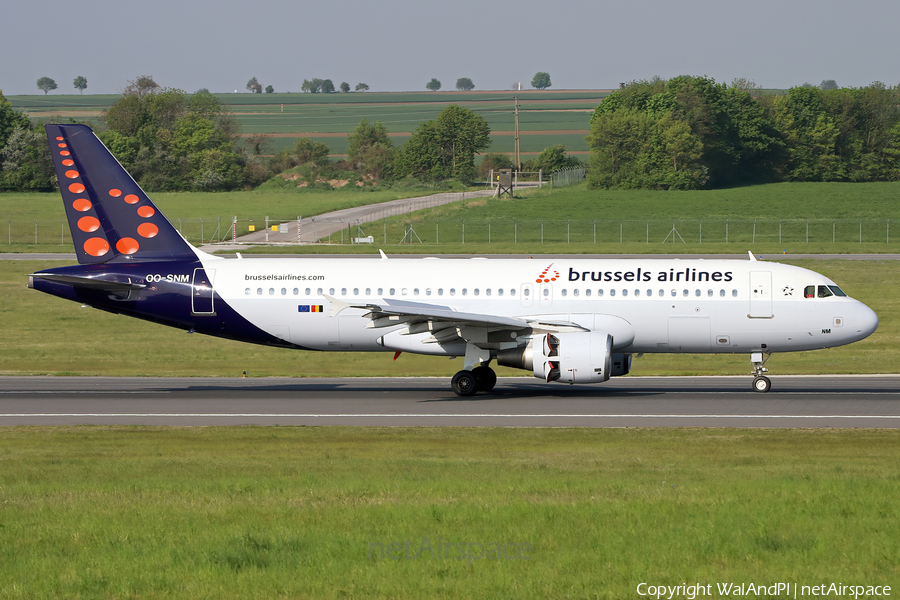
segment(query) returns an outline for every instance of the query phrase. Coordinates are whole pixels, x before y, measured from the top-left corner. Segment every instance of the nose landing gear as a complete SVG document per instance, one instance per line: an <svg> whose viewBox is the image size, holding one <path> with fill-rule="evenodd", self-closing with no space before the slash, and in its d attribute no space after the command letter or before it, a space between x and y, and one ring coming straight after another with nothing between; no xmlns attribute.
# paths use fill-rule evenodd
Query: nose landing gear
<svg viewBox="0 0 900 600"><path fill-rule="evenodd" d="M762 374L769 371L763 366L771 356L771 352L766 352L764 357L762 352L751 352L751 361L753 365L753 370L751 374L755 375L752 384L752 389L757 392L766 393L770 391L771 387L771 380Z"/></svg>

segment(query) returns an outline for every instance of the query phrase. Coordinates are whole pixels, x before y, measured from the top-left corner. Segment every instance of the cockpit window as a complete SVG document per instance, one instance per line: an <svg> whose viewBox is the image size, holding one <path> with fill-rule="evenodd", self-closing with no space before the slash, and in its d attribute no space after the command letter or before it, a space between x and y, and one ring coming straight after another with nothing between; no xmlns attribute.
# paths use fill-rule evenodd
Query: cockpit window
<svg viewBox="0 0 900 600"><path fill-rule="evenodd" d="M844 297L848 295L837 286L835 285L828 285L829 289L833 292L835 296Z"/></svg>
<svg viewBox="0 0 900 600"><path fill-rule="evenodd" d="M834 295L832 291L825 285L818 285L818 298L825 298Z"/></svg>

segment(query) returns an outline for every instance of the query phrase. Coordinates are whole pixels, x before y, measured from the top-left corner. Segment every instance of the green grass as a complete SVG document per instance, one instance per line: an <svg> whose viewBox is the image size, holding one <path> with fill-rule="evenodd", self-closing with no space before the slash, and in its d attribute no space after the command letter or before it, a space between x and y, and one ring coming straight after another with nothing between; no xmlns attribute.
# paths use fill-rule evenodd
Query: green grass
<svg viewBox="0 0 900 600"><path fill-rule="evenodd" d="M0 597L12 599L75 598L629 598L639 582L674 585L717 582L898 585L900 534L895 495L900 476L900 437L892 430L476 429L456 428L254 428L33 427L3 429L0 438ZM479 544L528 545L515 559L477 559ZM448 551L430 556L423 546L462 542L465 560ZM398 552L381 559L379 547L410 542L409 559Z"/></svg>
<svg viewBox="0 0 900 600"><path fill-rule="evenodd" d="M393 362L391 353L343 353L295 351L265 347L197 335L88 308L26 288L26 274L65 264L58 261L0 261L0 320L4 325L4 342L0 347L0 375L28 375L179 376L240 376L244 370L251 376L450 376L461 368L460 360L405 354ZM881 321L878 331L867 339L849 346L811 352L778 354L767 363L773 375L832 373L900 373L900 303L896 291L898 264L894 261L836 261L793 261L830 277L852 296L873 307ZM747 355L692 355L648 354L634 361L633 375L747 375L750 366ZM524 376L526 371L498 367L500 376Z"/></svg>

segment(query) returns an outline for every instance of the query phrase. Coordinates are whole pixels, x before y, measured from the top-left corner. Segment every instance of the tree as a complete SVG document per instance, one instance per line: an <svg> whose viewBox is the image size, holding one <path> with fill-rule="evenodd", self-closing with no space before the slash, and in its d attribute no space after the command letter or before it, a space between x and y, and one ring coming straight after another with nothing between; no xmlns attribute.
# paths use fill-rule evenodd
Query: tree
<svg viewBox="0 0 900 600"><path fill-rule="evenodd" d="M456 89L460 91L470 91L475 88L474 84L470 78L463 77L465 78L459 78L456 83Z"/></svg>
<svg viewBox="0 0 900 600"><path fill-rule="evenodd" d="M292 152L298 164L311 164L320 165L325 164L328 160L329 149L326 144L304 137L297 139L293 147Z"/></svg>
<svg viewBox="0 0 900 600"><path fill-rule="evenodd" d="M823 80L819 86L821 90L835 90L839 88L835 80L830 79L828 80Z"/></svg>
<svg viewBox="0 0 900 600"><path fill-rule="evenodd" d="M365 83L358 83L355 87L355 91L367 91L371 88Z"/></svg>
<svg viewBox="0 0 900 600"><path fill-rule="evenodd" d="M435 78L432 78L425 86L427 90L432 91L438 91L441 87L441 82Z"/></svg>
<svg viewBox="0 0 900 600"><path fill-rule="evenodd" d="M258 81L256 77L252 77L248 82L245 88L252 93L262 93L263 87Z"/></svg>
<svg viewBox="0 0 900 600"><path fill-rule="evenodd" d="M348 146L347 150L348 158L356 172L364 174L376 179L381 179L389 175L396 151L391 140L387 129L381 121L370 123L366 119L362 119L354 130L348 136Z"/></svg>
<svg viewBox="0 0 900 600"><path fill-rule="evenodd" d="M45 96L49 91L57 89L57 85L55 81L48 77L42 77L37 80L37 87L45 92Z"/></svg>
<svg viewBox="0 0 900 600"><path fill-rule="evenodd" d="M350 87L349 83L345 82L342 82L339 87L342 93L347 93L350 91Z"/></svg>
<svg viewBox="0 0 900 600"><path fill-rule="evenodd" d="M551 87L551 82L550 75L546 72L537 72L534 76L531 82L531 86L537 89L542 90Z"/></svg>
<svg viewBox="0 0 900 600"><path fill-rule="evenodd" d="M335 87L333 82L329 79L325 79L322 83L320 89L324 93L331 93L335 92Z"/></svg>
<svg viewBox="0 0 900 600"><path fill-rule="evenodd" d="M268 94L274 93L274 88L272 85L268 85L267 87L266 85L265 92Z"/></svg>
<svg viewBox="0 0 900 600"><path fill-rule="evenodd" d="M78 89L82 95L84 90L88 86L86 78L79 76L74 79L73 83L75 88Z"/></svg>
<svg viewBox="0 0 900 600"><path fill-rule="evenodd" d="M0 92L0 150L4 147L8 139L16 129L30 129L30 122L26 115L13 109L11 102Z"/></svg>
<svg viewBox="0 0 900 600"><path fill-rule="evenodd" d="M411 175L427 181L438 181L452 178L465 182L472 181L475 172L474 155L483 151L491 144L490 129L485 119L468 109L455 105L450 105L442 111L435 120L421 124L413 133L410 139L403 147L397 161L396 169L400 175Z"/></svg>
<svg viewBox="0 0 900 600"><path fill-rule="evenodd" d="M139 97L154 93L161 88L153 79L152 76L143 75L133 80L129 80L128 85L122 92L123 95L135 95Z"/></svg>

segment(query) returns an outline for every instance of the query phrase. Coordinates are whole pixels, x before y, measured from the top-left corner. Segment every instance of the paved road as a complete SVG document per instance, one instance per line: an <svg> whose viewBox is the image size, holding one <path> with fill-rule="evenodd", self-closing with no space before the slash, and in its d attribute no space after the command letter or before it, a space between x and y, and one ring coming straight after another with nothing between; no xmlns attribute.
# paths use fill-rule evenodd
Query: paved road
<svg viewBox="0 0 900 600"><path fill-rule="evenodd" d="M873 376L773 376L773 391L765 395L750 391L750 377L645 377L616 379L598 386L567 386L542 383L532 378L502 378L493 392L466 399L455 397L444 378L322 378L314 379L136 378L0 377L0 425L129 424L194 426L203 425L293 425L595 427L731 427L900 428L900 375Z"/></svg>

